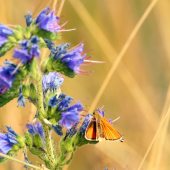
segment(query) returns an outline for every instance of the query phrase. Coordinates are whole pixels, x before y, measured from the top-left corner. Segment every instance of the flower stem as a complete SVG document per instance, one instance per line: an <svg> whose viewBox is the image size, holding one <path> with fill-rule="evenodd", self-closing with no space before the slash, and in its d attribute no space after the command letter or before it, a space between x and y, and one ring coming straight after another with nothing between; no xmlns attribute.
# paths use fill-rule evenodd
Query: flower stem
<svg viewBox="0 0 170 170"><path fill-rule="evenodd" d="M42 123L43 127L46 141L47 156L51 167L51 170L55 170L56 163L53 150L54 151L53 147L50 133L49 128L43 121ZM36 76L37 91L38 103L38 107L39 117L44 116L45 116L43 101L43 97L42 84L42 76L38 67L37 78Z"/></svg>
<svg viewBox="0 0 170 170"><path fill-rule="evenodd" d="M4 154L0 153L0 157L1 156L14 161L19 163L30 167L38 170L42 170L43 169L39 167L25 162L21 161L17 159Z"/></svg>

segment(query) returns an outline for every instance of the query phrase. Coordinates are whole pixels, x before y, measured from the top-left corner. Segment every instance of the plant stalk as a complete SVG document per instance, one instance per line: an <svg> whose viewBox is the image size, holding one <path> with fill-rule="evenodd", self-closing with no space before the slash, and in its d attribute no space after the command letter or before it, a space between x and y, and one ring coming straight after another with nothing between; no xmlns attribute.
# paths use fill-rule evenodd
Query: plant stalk
<svg viewBox="0 0 170 170"><path fill-rule="evenodd" d="M53 147L50 133L49 128L41 119L43 127L45 136L46 144L47 154L46 154L48 158L51 168L51 170L55 170L56 163L54 155L54 151ZM39 117L44 116L45 116L43 101L43 97L42 84L42 77L39 67L38 70L36 79L37 89L38 106Z"/></svg>

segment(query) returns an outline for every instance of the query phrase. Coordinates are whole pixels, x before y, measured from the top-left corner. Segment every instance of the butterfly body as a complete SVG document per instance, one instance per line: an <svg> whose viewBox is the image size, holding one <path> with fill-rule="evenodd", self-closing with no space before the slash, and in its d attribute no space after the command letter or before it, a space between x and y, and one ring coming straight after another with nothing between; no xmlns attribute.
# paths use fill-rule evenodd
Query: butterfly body
<svg viewBox="0 0 170 170"><path fill-rule="evenodd" d="M122 142L123 142L122 135L112 126L108 120L99 114L100 113L96 111L95 113L94 111L92 118L91 118L86 130L85 134L85 138L88 140L95 141L101 141L103 139L111 141L118 140Z"/></svg>

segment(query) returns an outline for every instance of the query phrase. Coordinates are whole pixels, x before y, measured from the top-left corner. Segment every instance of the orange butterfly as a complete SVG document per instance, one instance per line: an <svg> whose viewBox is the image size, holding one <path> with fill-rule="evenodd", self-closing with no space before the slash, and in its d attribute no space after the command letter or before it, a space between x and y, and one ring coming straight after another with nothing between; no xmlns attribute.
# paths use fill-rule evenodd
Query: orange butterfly
<svg viewBox="0 0 170 170"><path fill-rule="evenodd" d="M91 118L86 130L85 134L85 138L88 140L95 141L99 141L104 138L106 140L115 141L113 140L118 140L122 142L123 142L123 140L122 136L111 124L107 119L100 115L98 111L96 111L95 113L94 111L92 118Z"/></svg>

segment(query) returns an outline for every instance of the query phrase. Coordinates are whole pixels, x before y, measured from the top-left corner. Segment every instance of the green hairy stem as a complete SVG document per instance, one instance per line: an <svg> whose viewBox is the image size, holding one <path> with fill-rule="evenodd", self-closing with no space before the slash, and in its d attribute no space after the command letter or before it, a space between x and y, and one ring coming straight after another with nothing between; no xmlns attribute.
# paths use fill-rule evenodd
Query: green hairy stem
<svg viewBox="0 0 170 170"><path fill-rule="evenodd" d="M46 152L47 152L46 154L50 164L51 170L55 170L56 163L54 155L54 151L53 147L50 133L49 128L43 121L42 123L43 127L46 141ZM40 71L38 68L38 72L36 77L37 91L38 95L37 93L38 101L38 107L39 117L44 116L45 116L43 103L43 99L42 82L42 76Z"/></svg>

